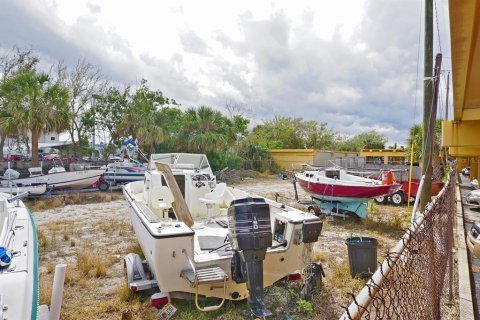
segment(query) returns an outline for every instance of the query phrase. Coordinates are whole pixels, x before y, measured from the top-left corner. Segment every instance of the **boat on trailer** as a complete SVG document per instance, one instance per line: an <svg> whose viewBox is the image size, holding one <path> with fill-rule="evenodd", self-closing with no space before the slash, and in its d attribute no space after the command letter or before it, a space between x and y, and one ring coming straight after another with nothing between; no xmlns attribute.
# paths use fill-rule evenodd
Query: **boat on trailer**
<svg viewBox="0 0 480 320"><path fill-rule="evenodd" d="M18 320L33 319L37 319L38 299L38 246L35 225L30 212L19 199L23 195L18 195L13 197L5 193L0 193L0 319Z"/></svg>
<svg viewBox="0 0 480 320"><path fill-rule="evenodd" d="M30 174L29 177L23 178L19 178L19 173L13 170L9 173L10 179L2 181L0 188L9 188L10 183L19 188L30 188L24 191L33 191L32 194L40 194L42 187L36 187L38 186L45 185L47 190L52 189L81 189L86 188L94 184L102 175L107 170L103 168L73 171L66 171L63 166L57 166L50 169L47 174L43 174L43 171L41 167L33 167L28 169Z"/></svg>
<svg viewBox="0 0 480 320"><path fill-rule="evenodd" d="M217 182L205 155L172 153L152 155L143 181L131 182L122 188L129 207L132 224L146 259L144 264L136 254L128 254L125 259L129 287L136 291L158 286L162 298L185 297L185 293L194 295L197 308L203 311L215 310L221 307L225 300L240 300L248 298L253 315L260 317L271 315L263 303L263 289L295 272L303 274L305 288L310 288L321 272L321 267L311 261L312 246L318 239L322 226L321 220L312 213L304 212L277 202ZM221 302L217 305L202 307L199 303L199 296L220 298ZM152 278L148 278L143 266L151 270Z"/></svg>
<svg viewBox="0 0 480 320"><path fill-rule="evenodd" d="M28 185L21 185L23 184L18 185L10 181L11 182L1 184L0 187L0 193L6 193L19 194L27 192L31 195L40 195L46 192L47 190L47 184L45 183L34 184Z"/></svg>
<svg viewBox="0 0 480 320"><path fill-rule="evenodd" d="M366 218L367 215L365 203L370 199L382 196L393 194L401 189L402 185L393 181L393 174L389 171L384 173L384 177L381 181L367 178L347 173L344 169L335 167L319 170L309 170L295 174L295 180L312 198L316 202L326 210L338 212L342 211L355 214L361 218Z"/></svg>
<svg viewBox="0 0 480 320"><path fill-rule="evenodd" d="M109 183L114 185L119 184L127 183L144 179L145 172L147 165L138 161L134 161L130 159L125 159L122 161L118 161L108 164L106 172L103 175L104 180Z"/></svg>

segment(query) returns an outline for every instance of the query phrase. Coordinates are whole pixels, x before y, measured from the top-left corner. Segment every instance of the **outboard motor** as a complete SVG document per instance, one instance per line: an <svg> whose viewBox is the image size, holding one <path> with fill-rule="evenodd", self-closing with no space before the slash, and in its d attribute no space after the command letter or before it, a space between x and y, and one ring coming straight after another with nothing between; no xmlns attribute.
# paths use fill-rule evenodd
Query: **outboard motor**
<svg viewBox="0 0 480 320"><path fill-rule="evenodd" d="M228 210L229 232L229 236L233 251L235 251L232 260L232 279L238 283L246 281L249 292L249 302L252 312L255 317L265 317L273 314L266 309L263 300L263 260L265 259L267 248L271 247L272 241L270 214L269 206L263 198L246 198L232 201L231 205Z"/></svg>

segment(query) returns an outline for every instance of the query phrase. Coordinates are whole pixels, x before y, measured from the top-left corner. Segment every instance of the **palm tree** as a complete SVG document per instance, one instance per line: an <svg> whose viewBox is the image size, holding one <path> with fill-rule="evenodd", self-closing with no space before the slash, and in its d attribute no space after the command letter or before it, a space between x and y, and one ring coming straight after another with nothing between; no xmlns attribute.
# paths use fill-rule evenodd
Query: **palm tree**
<svg viewBox="0 0 480 320"><path fill-rule="evenodd" d="M26 134L31 133L32 153L32 161L33 165L38 165L38 142L40 134L50 132L61 132L68 129L71 116L68 107L68 91L63 87L53 81L46 73L38 73L33 70L23 70L7 79L0 88L0 96L5 102L2 106L4 112L10 115L0 119L0 126L15 124L20 133Z"/></svg>
<svg viewBox="0 0 480 320"><path fill-rule="evenodd" d="M182 143L186 148L188 152L197 152L204 153L218 151L226 147L229 141L228 136L229 120L218 111L206 106L202 106L197 109L193 108L189 108L185 113L183 119L183 130L181 136Z"/></svg>

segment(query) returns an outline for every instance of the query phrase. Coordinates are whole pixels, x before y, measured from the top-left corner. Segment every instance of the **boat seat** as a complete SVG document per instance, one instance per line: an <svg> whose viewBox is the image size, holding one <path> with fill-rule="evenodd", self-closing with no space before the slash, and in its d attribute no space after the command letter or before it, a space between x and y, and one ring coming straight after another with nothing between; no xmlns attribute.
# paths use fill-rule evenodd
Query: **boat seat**
<svg viewBox="0 0 480 320"><path fill-rule="evenodd" d="M152 208L157 209L163 209L161 210L167 209L171 207L174 200L174 199L173 195L170 189L166 186L154 186L151 191L150 194L150 201Z"/></svg>
<svg viewBox="0 0 480 320"><path fill-rule="evenodd" d="M210 204L215 204L220 205L224 204L228 206L230 205L231 201L235 200L236 198L234 194L228 189L226 184L224 183L218 183L215 188L210 193L206 193L203 198L198 199L207 205Z"/></svg>

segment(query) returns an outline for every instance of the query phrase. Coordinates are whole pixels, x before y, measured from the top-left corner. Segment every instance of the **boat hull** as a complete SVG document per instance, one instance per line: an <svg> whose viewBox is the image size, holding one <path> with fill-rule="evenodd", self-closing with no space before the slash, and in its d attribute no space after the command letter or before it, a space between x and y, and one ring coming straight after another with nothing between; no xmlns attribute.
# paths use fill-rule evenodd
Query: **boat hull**
<svg viewBox="0 0 480 320"><path fill-rule="evenodd" d="M17 185L25 186L39 184L46 184L47 188L62 189L81 189L86 188L90 186L96 182L105 171L105 169L93 169L91 170L85 170L53 173L41 176L33 177L11 180L11 181Z"/></svg>
<svg viewBox="0 0 480 320"><path fill-rule="evenodd" d="M224 240L229 230L225 228L214 228L211 233L205 228L201 227L197 229L195 225L190 229L182 222L173 222L181 232L171 235L157 233L158 226L149 222L144 215L134 199L128 192L130 184L124 187L124 194L129 206L129 211L133 228L146 259L161 291L173 295L177 293L195 293L195 288L190 286L188 282L180 277L181 270L190 269L190 264L182 252L186 252L197 268L215 265L223 269L228 276L226 291L225 293L222 285L211 286L211 284L199 285L198 291L200 295L230 300L241 300L247 298L249 293L246 283L237 283L232 280L231 269L232 254L212 256L212 252L208 254L209 258L197 254L199 238L203 233L212 236L217 236ZM287 228L288 234L287 246L268 250L263 264L264 268L263 286L268 287L291 273L301 270L304 264L300 258L304 250L304 244L295 244L293 240L294 234L301 229L302 223L290 223Z"/></svg>
<svg viewBox="0 0 480 320"><path fill-rule="evenodd" d="M37 184L39 185L21 186L16 186L12 188L12 194L17 194L25 192L29 192L32 195L40 195L46 192L47 190L47 185L45 184ZM0 188L0 192L5 193L10 193L10 187L5 185L1 185Z"/></svg>
<svg viewBox="0 0 480 320"><path fill-rule="evenodd" d="M317 199L320 200L344 202L367 201L369 199L381 196L392 194L396 192L401 188L401 184L385 185L372 185L356 186L330 183L314 182L303 179L297 176L297 180L299 184L308 194Z"/></svg>
<svg viewBox="0 0 480 320"><path fill-rule="evenodd" d="M30 212L20 200L17 207L15 206L16 202L8 204L8 211L15 210L17 214L14 225L14 237L10 248L16 253L11 263L16 266L12 271L2 270L0 273L0 294L3 298L4 305L8 306L3 315L10 320L14 320L37 319L38 301L38 247L36 231L34 222ZM0 196L0 201L5 200L9 195L1 193Z"/></svg>

